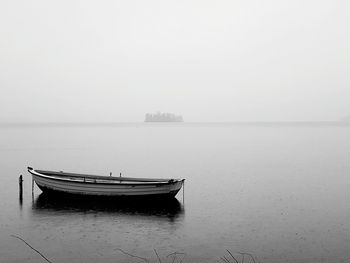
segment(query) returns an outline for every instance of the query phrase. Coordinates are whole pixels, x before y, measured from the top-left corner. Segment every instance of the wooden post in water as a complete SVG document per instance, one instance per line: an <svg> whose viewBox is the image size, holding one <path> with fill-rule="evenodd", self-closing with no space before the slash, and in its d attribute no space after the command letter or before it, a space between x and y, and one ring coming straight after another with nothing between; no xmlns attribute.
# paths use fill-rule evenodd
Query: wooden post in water
<svg viewBox="0 0 350 263"><path fill-rule="evenodd" d="M21 174L19 177L19 197L21 203L23 199L23 177Z"/></svg>
<svg viewBox="0 0 350 263"><path fill-rule="evenodd" d="M34 179L32 177L32 196L34 193Z"/></svg>

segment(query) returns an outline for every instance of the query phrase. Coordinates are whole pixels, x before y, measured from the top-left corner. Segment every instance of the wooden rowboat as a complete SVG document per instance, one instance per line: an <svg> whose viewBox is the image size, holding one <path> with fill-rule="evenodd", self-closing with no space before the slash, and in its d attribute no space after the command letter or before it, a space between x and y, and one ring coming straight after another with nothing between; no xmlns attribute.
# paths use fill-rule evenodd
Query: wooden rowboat
<svg viewBox="0 0 350 263"><path fill-rule="evenodd" d="M163 197L174 197L182 187L185 179L163 179L141 178L120 177L104 176L63 172L40 170L36 170L28 166L28 172L32 175L33 179L37 185L43 192L50 193L64 193L80 195L97 196L122 197L122 196Z"/></svg>

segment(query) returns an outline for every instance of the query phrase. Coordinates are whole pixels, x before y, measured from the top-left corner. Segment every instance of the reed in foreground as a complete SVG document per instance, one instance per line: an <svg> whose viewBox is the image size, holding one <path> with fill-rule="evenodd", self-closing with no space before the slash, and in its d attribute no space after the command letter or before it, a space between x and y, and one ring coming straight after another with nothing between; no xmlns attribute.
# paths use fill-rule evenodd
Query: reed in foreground
<svg viewBox="0 0 350 263"><path fill-rule="evenodd" d="M221 257L217 262L232 263L257 263L253 255L249 253L245 252L237 252L240 256L239 261L237 255L236 257L232 254L230 250L226 250L228 254ZM169 254L164 258L162 259L159 255L156 249L153 249L158 262L161 263L183 263L186 257L186 253L176 251ZM13 237L20 240L24 243L30 248L42 257L45 261L51 263L55 263L49 259L45 256L40 251L36 249L32 246L27 241L20 237L15 235L10 235ZM147 258L143 257L127 252L119 248L114 249L121 252L126 256L148 263L153 262ZM250 260L246 262L245 259Z"/></svg>

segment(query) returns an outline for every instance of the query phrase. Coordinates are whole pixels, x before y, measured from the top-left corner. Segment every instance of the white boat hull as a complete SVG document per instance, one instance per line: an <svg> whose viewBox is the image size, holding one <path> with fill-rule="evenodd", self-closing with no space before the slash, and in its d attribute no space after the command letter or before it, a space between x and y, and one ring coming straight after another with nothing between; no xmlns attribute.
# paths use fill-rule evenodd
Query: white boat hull
<svg viewBox="0 0 350 263"><path fill-rule="evenodd" d="M154 182L140 183L120 181L115 180L110 182L106 181L97 183L96 180L90 179L79 180L63 179L55 177L46 176L36 172L37 171L33 170L29 171L32 175L35 182L40 189L44 192L48 192L65 193L82 195L105 196L161 196L166 195L171 196L175 196L181 188L183 184L183 180L177 180L166 182Z"/></svg>

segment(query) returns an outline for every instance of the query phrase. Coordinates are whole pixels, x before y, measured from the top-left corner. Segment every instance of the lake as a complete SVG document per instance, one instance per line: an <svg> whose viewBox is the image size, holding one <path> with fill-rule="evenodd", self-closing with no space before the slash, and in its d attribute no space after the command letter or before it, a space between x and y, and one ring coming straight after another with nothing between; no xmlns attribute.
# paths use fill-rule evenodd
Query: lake
<svg viewBox="0 0 350 263"><path fill-rule="evenodd" d="M36 125L0 126L0 164L1 169L0 186L0 248L1 262L46 262L22 241L10 235L15 235L22 238L53 262L142 262L143 260L126 254L147 258L151 262L158 262L155 249L163 263L173 261L171 253L178 252L176 262L180 262L185 255L183 262L218 262L223 255L229 258L228 249L237 259L241 259L239 252L251 253L257 261L264 263L285 262L350 262L350 126L333 123L245 124L140 123L136 124L93 125ZM165 203L149 202L123 202L70 200L48 198L35 186L33 196L31 189L31 178L26 170L27 166L42 169L109 175L109 173L131 177L186 178L185 189L180 191L174 200ZM21 173L24 178L24 188L23 201L19 201L18 178ZM245 256L245 262L253 262L249 256Z"/></svg>

